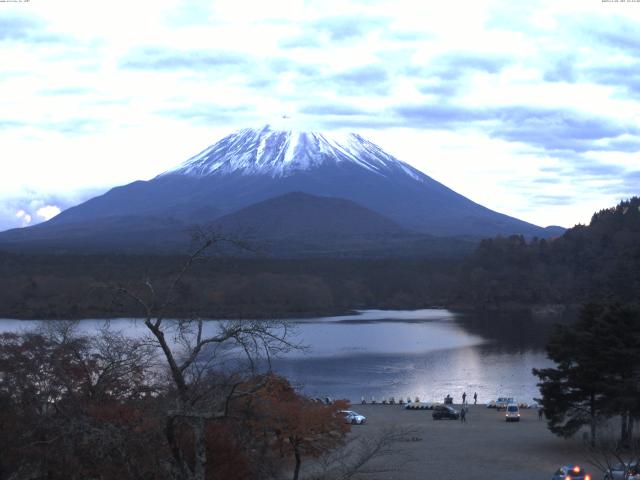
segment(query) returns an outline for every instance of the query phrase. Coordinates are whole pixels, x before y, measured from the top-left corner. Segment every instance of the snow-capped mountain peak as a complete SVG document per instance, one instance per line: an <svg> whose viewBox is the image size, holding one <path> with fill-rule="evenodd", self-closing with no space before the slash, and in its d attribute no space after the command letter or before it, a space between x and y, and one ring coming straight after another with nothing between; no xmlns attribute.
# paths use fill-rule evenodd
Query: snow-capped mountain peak
<svg viewBox="0 0 640 480"><path fill-rule="evenodd" d="M49 248L60 244L63 252L87 244L85 232L93 232L95 245L118 245L126 251L136 242L145 248L153 249L163 242L184 242L184 228L193 225L211 225L212 221L225 219L226 225L261 232L274 232L285 224L290 226L269 238L297 236L304 253L313 244L314 232L322 232L322 241L339 237L340 255L363 251L380 252L378 242L371 240L379 235L390 240L393 249L422 248L424 238L413 237L422 234L441 236L483 236L521 234L542 237L550 236L544 229L490 210L468 199L385 152L357 134L329 135L315 132L280 130L264 127L259 129L245 129L228 136L176 168L147 181L138 181L114 188L106 193L65 211L48 222L0 238L21 248L31 241ZM361 243L353 235L376 232Z"/></svg>
<svg viewBox="0 0 640 480"><path fill-rule="evenodd" d="M356 134L327 134L323 133L287 130L275 130L268 126L258 129L243 129L228 136L189 159L175 169L166 172L162 175L183 175L200 177L204 176L237 173L251 175L266 175L274 177L286 177L298 171L313 169L328 163L339 164L345 162L350 162L375 173L385 175L400 170L417 180L422 180L424 175L416 169L386 153L379 147Z"/></svg>

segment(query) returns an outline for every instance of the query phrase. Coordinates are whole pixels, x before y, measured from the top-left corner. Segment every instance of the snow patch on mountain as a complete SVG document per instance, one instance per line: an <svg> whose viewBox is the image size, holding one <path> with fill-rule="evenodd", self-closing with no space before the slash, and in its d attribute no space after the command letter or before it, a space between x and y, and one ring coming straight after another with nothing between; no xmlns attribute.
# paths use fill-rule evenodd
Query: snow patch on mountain
<svg viewBox="0 0 640 480"><path fill-rule="evenodd" d="M379 147L356 134L327 134L316 132L289 131L273 130L268 125L260 129L244 129L228 136L194 156L176 168L161 175L171 175L204 176L237 173L248 175L266 175L274 177L288 176L298 171L310 170L326 164L350 162L377 174L385 176L400 171L421 182L428 177L407 164L386 153Z"/></svg>

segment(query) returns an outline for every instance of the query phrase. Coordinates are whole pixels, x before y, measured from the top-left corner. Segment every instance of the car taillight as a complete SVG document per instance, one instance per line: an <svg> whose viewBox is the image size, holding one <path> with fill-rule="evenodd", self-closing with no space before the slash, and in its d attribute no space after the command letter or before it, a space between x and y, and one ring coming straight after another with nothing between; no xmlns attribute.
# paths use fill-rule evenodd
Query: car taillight
<svg viewBox="0 0 640 480"><path fill-rule="evenodd" d="M575 473L579 473L580 471L580 467L576 465L577 466L574 466L573 470Z"/></svg>
<svg viewBox="0 0 640 480"><path fill-rule="evenodd" d="M572 480L570 476L568 475L566 476L565 476L564 480Z"/></svg>
<svg viewBox="0 0 640 480"><path fill-rule="evenodd" d="M584 480L591 480L591 479L590 475L586 474L588 475L585 475Z"/></svg>

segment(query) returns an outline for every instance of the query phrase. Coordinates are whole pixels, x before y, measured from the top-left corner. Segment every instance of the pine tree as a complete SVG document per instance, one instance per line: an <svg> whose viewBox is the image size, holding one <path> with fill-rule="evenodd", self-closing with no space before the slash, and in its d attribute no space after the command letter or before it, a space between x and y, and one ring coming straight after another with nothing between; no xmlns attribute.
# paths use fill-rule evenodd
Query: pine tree
<svg viewBox="0 0 640 480"><path fill-rule="evenodd" d="M595 443L598 419L618 416L622 417L621 442L626 442L630 437L633 422L640 414L640 310L631 306L588 304L582 308L579 319L574 326L558 326L547 346L547 356L558 365L554 368L534 369L533 373L541 379L539 385L542 396L542 403L550 429L553 433L565 437L570 437L584 426L590 426L591 444Z"/></svg>

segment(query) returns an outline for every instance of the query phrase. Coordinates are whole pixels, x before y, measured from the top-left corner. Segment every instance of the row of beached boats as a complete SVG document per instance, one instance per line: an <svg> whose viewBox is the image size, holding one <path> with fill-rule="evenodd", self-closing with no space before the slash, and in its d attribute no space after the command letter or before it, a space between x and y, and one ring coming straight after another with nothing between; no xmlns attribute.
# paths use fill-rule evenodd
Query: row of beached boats
<svg viewBox="0 0 640 480"><path fill-rule="evenodd" d="M392 397L382 399L378 402L373 396L368 402L363 396L361 399L361 404L400 405L404 405L404 408L414 410L432 410L436 405L452 404L452 398L449 396L445 397L444 402L422 402L418 396L412 398L407 396L406 400L402 397L398 398ZM507 405L513 404L517 404L520 409L539 408L536 403L517 402L513 397L500 397L496 400L492 400L486 404L486 408L494 408L499 410L506 409Z"/></svg>

